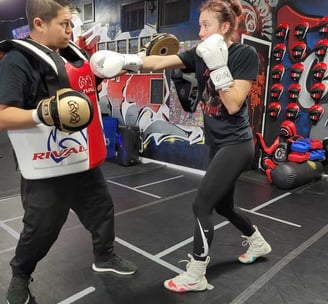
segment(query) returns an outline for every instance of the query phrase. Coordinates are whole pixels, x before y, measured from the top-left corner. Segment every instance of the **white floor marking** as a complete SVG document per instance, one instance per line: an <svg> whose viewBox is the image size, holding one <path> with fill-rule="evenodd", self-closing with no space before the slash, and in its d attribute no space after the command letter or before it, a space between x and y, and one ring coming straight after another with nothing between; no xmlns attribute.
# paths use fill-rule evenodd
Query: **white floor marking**
<svg viewBox="0 0 328 304"><path fill-rule="evenodd" d="M16 217L7 219L2 221L3 223L10 222L16 220L21 219L24 217L22 216L18 216Z"/></svg>
<svg viewBox="0 0 328 304"><path fill-rule="evenodd" d="M280 222L288 225L293 226L300 228L302 227L301 225L297 224L287 221L274 217L270 216L260 213L249 210L243 208L239 208L242 210L246 212L261 216L262 217L264 217L270 219L274 221Z"/></svg>
<svg viewBox="0 0 328 304"><path fill-rule="evenodd" d="M2 228L17 240L19 239L19 233L18 233L13 229L9 226L5 224L6 223L0 221L0 227Z"/></svg>
<svg viewBox="0 0 328 304"><path fill-rule="evenodd" d="M125 214L141 209L154 205L156 205L162 203L166 201L172 200L185 195L192 193L197 191L197 189L193 189L193 190L186 191L184 192L164 198L148 203L140 205L140 206L128 209L115 213L115 216L117 216Z"/></svg>
<svg viewBox="0 0 328 304"><path fill-rule="evenodd" d="M143 191L140 190L133 187L130 187L120 183L115 182L110 180L105 180L109 183L117 185L121 187L136 191L143 194L157 198L161 198L160 196L156 195Z"/></svg>
<svg viewBox="0 0 328 304"><path fill-rule="evenodd" d="M0 203L5 202L9 201L7 200L19 199L20 201L20 195L14 195L16 196L12 196L4 197L0 198Z"/></svg>
<svg viewBox="0 0 328 304"><path fill-rule="evenodd" d="M258 206L251 209L252 211L256 211L265 207L279 200L292 194L291 192L287 192L274 198L262 204L258 205Z"/></svg>
<svg viewBox="0 0 328 304"><path fill-rule="evenodd" d="M7 252L14 251L16 248L16 246L12 246L14 247L5 248L7 249L0 250L0 254L6 253Z"/></svg>
<svg viewBox="0 0 328 304"><path fill-rule="evenodd" d="M177 176L170 178L165 179L150 183L134 187L134 189L137 189L153 185L158 184L169 181L181 178L185 177L183 176L185 175L180 175L178 176Z"/></svg>
<svg viewBox="0 0 328 304"><path fill-rule="evenodd" d="M75 294L68 298L62 301L57 303L58 304L68 304L73 303L78 300L95 291L96 289L93 287L88 287L80 292Z"/></svg>

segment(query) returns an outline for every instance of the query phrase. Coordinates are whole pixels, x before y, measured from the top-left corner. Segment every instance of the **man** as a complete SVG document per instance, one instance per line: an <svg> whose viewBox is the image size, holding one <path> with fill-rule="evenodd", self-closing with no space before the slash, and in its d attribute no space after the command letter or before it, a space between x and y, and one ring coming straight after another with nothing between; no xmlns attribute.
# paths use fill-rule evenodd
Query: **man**
<svg viewBox="0 0 328 304"><path fill-rule="evenodd" d="M89 67L89 63L85 54L71 42L72 30L70 9L68 0L26 0L26 13L30 29L30 36L27 40L7 41L0 45L0 50L5 50L6 54L0 63L0 130L8 130L8 134L14 149L21 174L21 195L24 211L24 227L17 245L15 255L10 263L13 275L8 291L7 304L19 304L28 303L31 297L29 283L38 262L46 255L58 236L60 231L66 220L70 209L76 213L84 227L91 233L95 258L92 268L97 272L113 272L123 275L135 274L137 268L134 264L114 254L114 206L105 180L99 167L106 157L106 148L98 109L96 91L96 80Z"/></svg>

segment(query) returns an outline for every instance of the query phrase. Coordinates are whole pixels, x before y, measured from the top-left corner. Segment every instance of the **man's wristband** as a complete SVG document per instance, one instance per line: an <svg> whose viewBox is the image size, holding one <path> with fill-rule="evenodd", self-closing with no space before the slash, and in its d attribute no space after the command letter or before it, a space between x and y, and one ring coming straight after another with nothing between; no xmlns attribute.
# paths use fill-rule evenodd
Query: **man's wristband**
<svg viewBox="0 0 328 304"><path fill-rule="evenodd" d="M32 117L33 121L37 124L41 124L42 122L39 118L38 113L37 115L37 111L38 110L34 109L32 111Z"/></svg>

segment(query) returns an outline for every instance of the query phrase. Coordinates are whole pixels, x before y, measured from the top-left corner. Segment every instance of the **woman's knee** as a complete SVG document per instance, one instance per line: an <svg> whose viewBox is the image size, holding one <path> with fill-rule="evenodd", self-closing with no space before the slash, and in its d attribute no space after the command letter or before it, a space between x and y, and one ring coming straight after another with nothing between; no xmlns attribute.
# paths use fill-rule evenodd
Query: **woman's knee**
<svg viewBox="0 0 328 304"><path fill-rule="evenodd" d="M215 211L219 214L224 217L229 218L233 212L231 208L226 208L228 207L224 206L219 205L221 206L216 206Z"/></svg>

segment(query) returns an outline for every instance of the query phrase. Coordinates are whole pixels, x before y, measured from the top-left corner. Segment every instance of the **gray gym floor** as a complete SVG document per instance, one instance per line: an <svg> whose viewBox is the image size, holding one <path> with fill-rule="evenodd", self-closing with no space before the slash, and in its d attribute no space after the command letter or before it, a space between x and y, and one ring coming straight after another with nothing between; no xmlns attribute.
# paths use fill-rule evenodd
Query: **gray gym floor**
<svg viewBox="0 0 328 304"><path fill-rule="evenodd" d="M177 294L167 291L161 283L185 268L185 263L178 262L186 259L192 247L193 220L191 205L202 175L194 172L154 162L143 163L129 167L120 166L113 161L107 161L102 167L116 207L116 252L138 264L138 271L134 276L124 277L116 275L94 273L91 268L93 260L90 236L79 222L75 214L71 213L57 241L45 259L40 262L34 274L30 288L35 298L29 303L48 304L131 304L235 304L239 303L258 304L266 303L311 304L328 303L327 281L328 277L328 186L324 179L290 191L280 190L268 184L264 175L256 171L245 172L238 182L236 194L236 204L244 210L272 246L272 253L251 265L242 265L237 258L244 249L241 244L240 232L218 215L213 216L216 231L210 252L211 258L207 275L210 285L210 291ZM0 131L0 164L1 168L0 187L0 303L5 303L6 291L11 277L9 263L14 253L16 243L22 228L22 210L19 193L19 177L16 172L9 143L5 134Z"/></svg>

